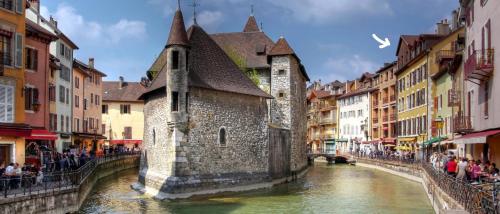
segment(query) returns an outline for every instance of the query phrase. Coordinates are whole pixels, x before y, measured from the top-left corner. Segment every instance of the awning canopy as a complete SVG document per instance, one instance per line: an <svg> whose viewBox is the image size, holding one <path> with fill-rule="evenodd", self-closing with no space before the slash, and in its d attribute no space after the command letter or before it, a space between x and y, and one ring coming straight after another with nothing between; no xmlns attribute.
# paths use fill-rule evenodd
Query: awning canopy
<svg viewBox="0 0 500 214"><path fill-rule="evenodd" d="M76 137L82 138L95 139L93 138L98 139L106 139L106 137L100 134L84 133L73 132L73 135Z"/></svg>
<svg viewBox="0 0 500 214"><path fill-rule="evenodd" d="M428 146L434 144L432 143L436 143L444 140L448 138L446 137L435 137L431 139L427 141L426 140L423 144L425 145L423 146Z"/></svg>
<svg viewBox="0 0 500 214"><path fill-rule="evenodd" d="M363 141L362 144L378 144L379 142L379 140L374 140L370 141Z"/></svg>
<svg viewBox="0 0 500 214"><path fill-rule="evenodd" d="M31 128L30 126L26 124L6 123L0 123L0 136L8 136L21 137L25 137L30 136L31 132Z"/></svg>
<svg viewBox="0 0 500 214"><path fill-rule="evenodd" d="M396 144L395 139L396 138L384 138L382 141L383 144Z"/></svg>
<svg viewBox="0 0 500 214"><path fill-rule="evenodd" d="M481 144L486 143L487 137L496 135L500 134L500 130L491 130L487 131L484 131L465 135L456 139L455 140L455 144Z"/></svg>
<svg viewBox="0 0 500 214"><path fill-rule="evenodd" d="M142 140L110 140L110 142L109 140L110 144L141 144L142 142Z"/></svg>
<svg viewBox="0 0 500 214"><path fill-rule="evenodd" d="M398 141L403 142L407 142L416 141L416 137L407 137L405 138L398 138Z"/></svg>
<svg viewBox="0 0 500 214"><path fill-rule="evenodd" d="M30 136L26 137L27 140L57 140L57 134L52 132L50 132L44 129L33 129Z"/></svg>

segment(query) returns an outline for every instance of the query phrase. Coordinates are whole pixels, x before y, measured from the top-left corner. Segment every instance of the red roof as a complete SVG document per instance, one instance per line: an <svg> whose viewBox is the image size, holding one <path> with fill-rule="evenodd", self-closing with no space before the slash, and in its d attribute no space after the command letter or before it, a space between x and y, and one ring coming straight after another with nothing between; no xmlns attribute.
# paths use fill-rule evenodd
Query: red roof
<svg viewBox="0 0 500 214"><path fill-rule="evenodd" d="M167 42L167 46L174 45L182 45L186 46L189 44L183 18L182 12L178 9L175 13L170 32L169 37Z"/></svg>
<svg viewBox="0 0 500 214"><path fill-rule="evenodd" d="M252 16L254 15L250 16L244 28L243 32L256 32L260 31L259 26L258 28L257 22L254 16Z"/></svg>

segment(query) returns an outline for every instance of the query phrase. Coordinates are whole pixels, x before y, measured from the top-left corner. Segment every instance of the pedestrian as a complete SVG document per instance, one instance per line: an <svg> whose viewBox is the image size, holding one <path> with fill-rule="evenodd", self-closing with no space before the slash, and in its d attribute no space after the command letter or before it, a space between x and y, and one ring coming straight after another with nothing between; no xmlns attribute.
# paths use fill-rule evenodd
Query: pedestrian
<svg viewBox="0 0 500 214"><path fill-rule="evenodd" d="M454 155L447 163L446 165L446 169L449 175L450 175L454 177L456 175L457 169L457 164L455 160L455 159Z"/></svg>
<svg viewBox="0 0 500 214"><path fill-rule="evenodd" d="M468 165L466 158L462 158L462 159L458 165L458 167L457 180L461 180L462 181L466 180L466 172Z"/></svg>

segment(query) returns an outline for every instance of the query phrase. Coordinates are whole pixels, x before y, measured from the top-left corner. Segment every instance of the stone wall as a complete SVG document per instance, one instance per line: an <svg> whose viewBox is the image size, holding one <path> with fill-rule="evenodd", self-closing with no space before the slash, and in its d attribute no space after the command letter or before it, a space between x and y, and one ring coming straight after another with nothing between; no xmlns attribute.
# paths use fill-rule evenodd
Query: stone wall
<svg viewBox="0 0 500 214"><path fill-rule="evenodd" d="M271 64L271 94L275 99L271 100L271 122L276 125L282 128L290 129L291 122L290 119L291 108L290 103L291 98L290 93L291 93L290 86L290 72L291 74L290 57L288 56L283 56L279 57L273 57ZM279 73L280 69L284 71L284 75ZM283 93L284 97L279 97L279 93Z"/></svg>
<svg viewBox="0 0 500 214"><path fill-rule="evenodd" d="M295 57L290 57L290 102L291 112L290 116L291 122L290 128L291 132L291 171L301 171L307 167L307 135L306 137L307 129L307 119L306 84L306 80L300 70L300 65L298 61Z"/></svg>
<svg viewBox="0 0 500 214"><path fill-rule="evenodd" d="M2 212L8 214L23 213L66 213L77 212L94 186L100 179L118 172L124 170L137 167L139 164L139 157L128 157L126 158L118 159L97 165L95 169L79 186L71 187L63 187L60 189L52 189L45 191L40 191L29 195L4 198L0 198L0 208Z"/></svg>
<svg viewBox="0 0 500 214"><path fill-rule="evenodd" d="M168 117L167 106L168 108L167 99L164 92L150 95L144 106L144 126L143 149L142 151L139 175L139 181L144 184L147 181L146 185L160 188L166 180L166 178L173 175L174 164L176 152L175 143L171 140L172 134L167 125ZM145 177L151 177L148 179Z"/></svg>
<svg viewBox="0 0 500 214"><path fill-rule="evenodd" d="M190 91L188 111L189 115L189 121L185 128L179 128L179 132L167 127L166 102L164 95L159 94L148 99L145 106L145 126L144 149L139 179L142 184L149 188L159 191L170 198L169 194L179 194L219 189L236 186L247 185L269 181L268 170L268 132L266 99L258 97L219 91L202 89L191 87ZM219 132L222 127L226 130L226 145L219 144ZM157 129L155 138L152 133L152 129ZM152 142L156 137L156 143Z"/></svg>

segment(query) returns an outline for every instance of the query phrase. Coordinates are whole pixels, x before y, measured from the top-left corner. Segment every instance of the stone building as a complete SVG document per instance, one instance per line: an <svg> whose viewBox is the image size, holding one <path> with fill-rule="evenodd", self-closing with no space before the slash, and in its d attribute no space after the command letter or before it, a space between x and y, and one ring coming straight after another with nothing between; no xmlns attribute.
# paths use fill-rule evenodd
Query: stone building
<svg viewBox="0 0 500 214"><path fill-rule="evenodd" d="M254 17L251 16L243 32L211 35L208 34L195 22L186 32L182 12L178 9L175 14L166 46L148 72L153 78L145 93L140 97L144 102L144 138L138 188L143 188L150 193L156 193L159 198L176 198L225 191L263 187L270 184L273 179L284 178L304 171L307 167L306 146L306 83L308 77L296 54L283 37L275 43L259 30ZM246 62L246 70L258 70L261 79L267 79L261 86L269 83L270 89L267 93L256 85L235 62L233 52ZM236 47L241 47L250 47L245 50Z"/></svg>

